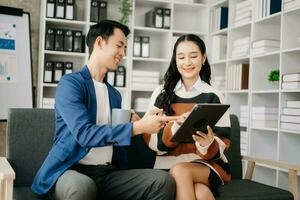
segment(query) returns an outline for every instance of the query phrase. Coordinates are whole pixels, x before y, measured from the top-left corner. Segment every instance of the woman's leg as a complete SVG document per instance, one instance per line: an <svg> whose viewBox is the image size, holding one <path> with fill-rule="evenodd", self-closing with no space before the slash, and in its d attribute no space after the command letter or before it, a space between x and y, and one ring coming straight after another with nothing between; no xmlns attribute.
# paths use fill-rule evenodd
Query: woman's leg
<svg viewBox="0 0 300 200"><path fill-rule="evenodd" d="M210 172L210 168L207 167L207 166L195 163L181 163L174 165L170 170L170 172L174 178L176 183L176 199L179 200L183 200L187 199L192 200L196 200L195 190L194 183L200 183L209 186L209 182L208 179Z"/></svg>
<svg viewBox="0 0 300 200"><path fill-rule="evenodd" d="M199 183L195 183L194 185L196 198L198 200L215 200L215 199L211 191L207 185Z"/></svg>

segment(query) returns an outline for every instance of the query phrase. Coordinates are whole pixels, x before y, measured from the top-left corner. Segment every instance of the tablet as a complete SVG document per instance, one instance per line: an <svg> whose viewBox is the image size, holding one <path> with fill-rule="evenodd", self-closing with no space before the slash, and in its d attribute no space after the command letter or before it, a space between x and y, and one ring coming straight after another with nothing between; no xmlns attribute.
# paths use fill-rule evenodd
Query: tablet
<svg viewBox="0 0 300 200"><path fill-rule="evenodd" d="M172 142L187 143L194 143L194 141L192 137L192 135L196 133L196 131L201 131L205 133L207 133L207 125L209 125L213 129L215 125L223 115L228 109L231 106L227 104L209 104L205 103L207 104L196 104L193 108L191 112L184 122L176 132L172 138L171 139Z"/></svg>

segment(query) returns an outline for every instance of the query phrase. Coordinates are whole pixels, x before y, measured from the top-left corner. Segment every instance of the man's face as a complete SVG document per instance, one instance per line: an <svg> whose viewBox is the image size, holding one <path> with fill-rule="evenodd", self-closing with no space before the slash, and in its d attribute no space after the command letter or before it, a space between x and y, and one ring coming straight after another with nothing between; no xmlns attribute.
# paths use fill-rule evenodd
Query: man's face
<svg viewBox="0 0 300 200"><path fill-rule="evenodd" d="M105 41L103 40L101 48L101 55L103 55L99 58L103 64L107 69L108 70L116 70L120 62L125 55L126 45L126 38L124 34L120 29L116 28L115 27L113 34Z"/></svg>

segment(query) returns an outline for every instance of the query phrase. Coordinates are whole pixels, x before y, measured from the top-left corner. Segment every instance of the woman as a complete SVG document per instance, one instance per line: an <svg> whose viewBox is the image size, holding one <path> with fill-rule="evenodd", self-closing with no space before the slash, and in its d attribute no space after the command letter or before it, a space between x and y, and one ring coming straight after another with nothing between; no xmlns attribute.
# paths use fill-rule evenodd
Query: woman
<svg viewBox="0 0 300 200"><path fill-rule="evenodd" d="M210 84L211 72L206 53L206 48L204 43L198 36L191 34L180 36L175 44L171 61L168 69L164 77L164 84L154 91L149 105L164 109L166 115L177 116L181 117L174 122L170 122L156 135L145 135L145 139L151 149L155 150L158 154L154 168L169 169L176 182L176 199L187 199L191 200L196 199L201 199L210 200L214 198L220 185L225 184L231 179L228 162L224 154L230 143L230 123L229 114L228 110L218 122L213 130L208 126L208 135L198 131L193 135L194 143L175 143L170 141L173 135L183 122L193 107L197 103L224 103L223 96L215 89Z"/></svg>

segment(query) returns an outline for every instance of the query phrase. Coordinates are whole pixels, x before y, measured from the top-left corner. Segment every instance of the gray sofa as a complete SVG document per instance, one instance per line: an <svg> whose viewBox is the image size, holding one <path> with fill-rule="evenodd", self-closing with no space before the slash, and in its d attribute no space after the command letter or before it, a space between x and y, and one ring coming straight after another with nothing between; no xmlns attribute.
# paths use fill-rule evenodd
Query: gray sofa
<svg viewBox="0 0 300 200"><path fill-rule="evenodd" d="M30 189L31 184L36 172L41 165L52 144L54 129L54 111L50 109L10 109L9 114L7 133L7 146L6 157L0 159L0 174L1 186L10 185L9 181L15 178L13 186L13 199L18 200L30 200L37 199L32 193ZM248 169L246 175L247 180L242 178L242 157L240 154L240 129L238 120L236 116L231 115L231 124L232 128L231 139L231 145L230 149L227 153L230 163L233 180L227 185L221 187L220 192L220 197L215 198L218 200L273 200L293 200L293 194L298 200L297 184L297 171L300 167L262 159L257 159L249 157L244 157L248 162ZM257 161L277 167L281 167L296 172L291 178L291 183L290 188L291 192L249 180L251 178L255 163ZM130 168L151 168L155 160L155 153L148 148L144 142L142 137L139 136L132 139L132 145L128 147L129 161ZM11 190L9 186L2 192L2 198L7 198L4 200L9 200ZM6 183L5 178L8 180Z"/></svg>

